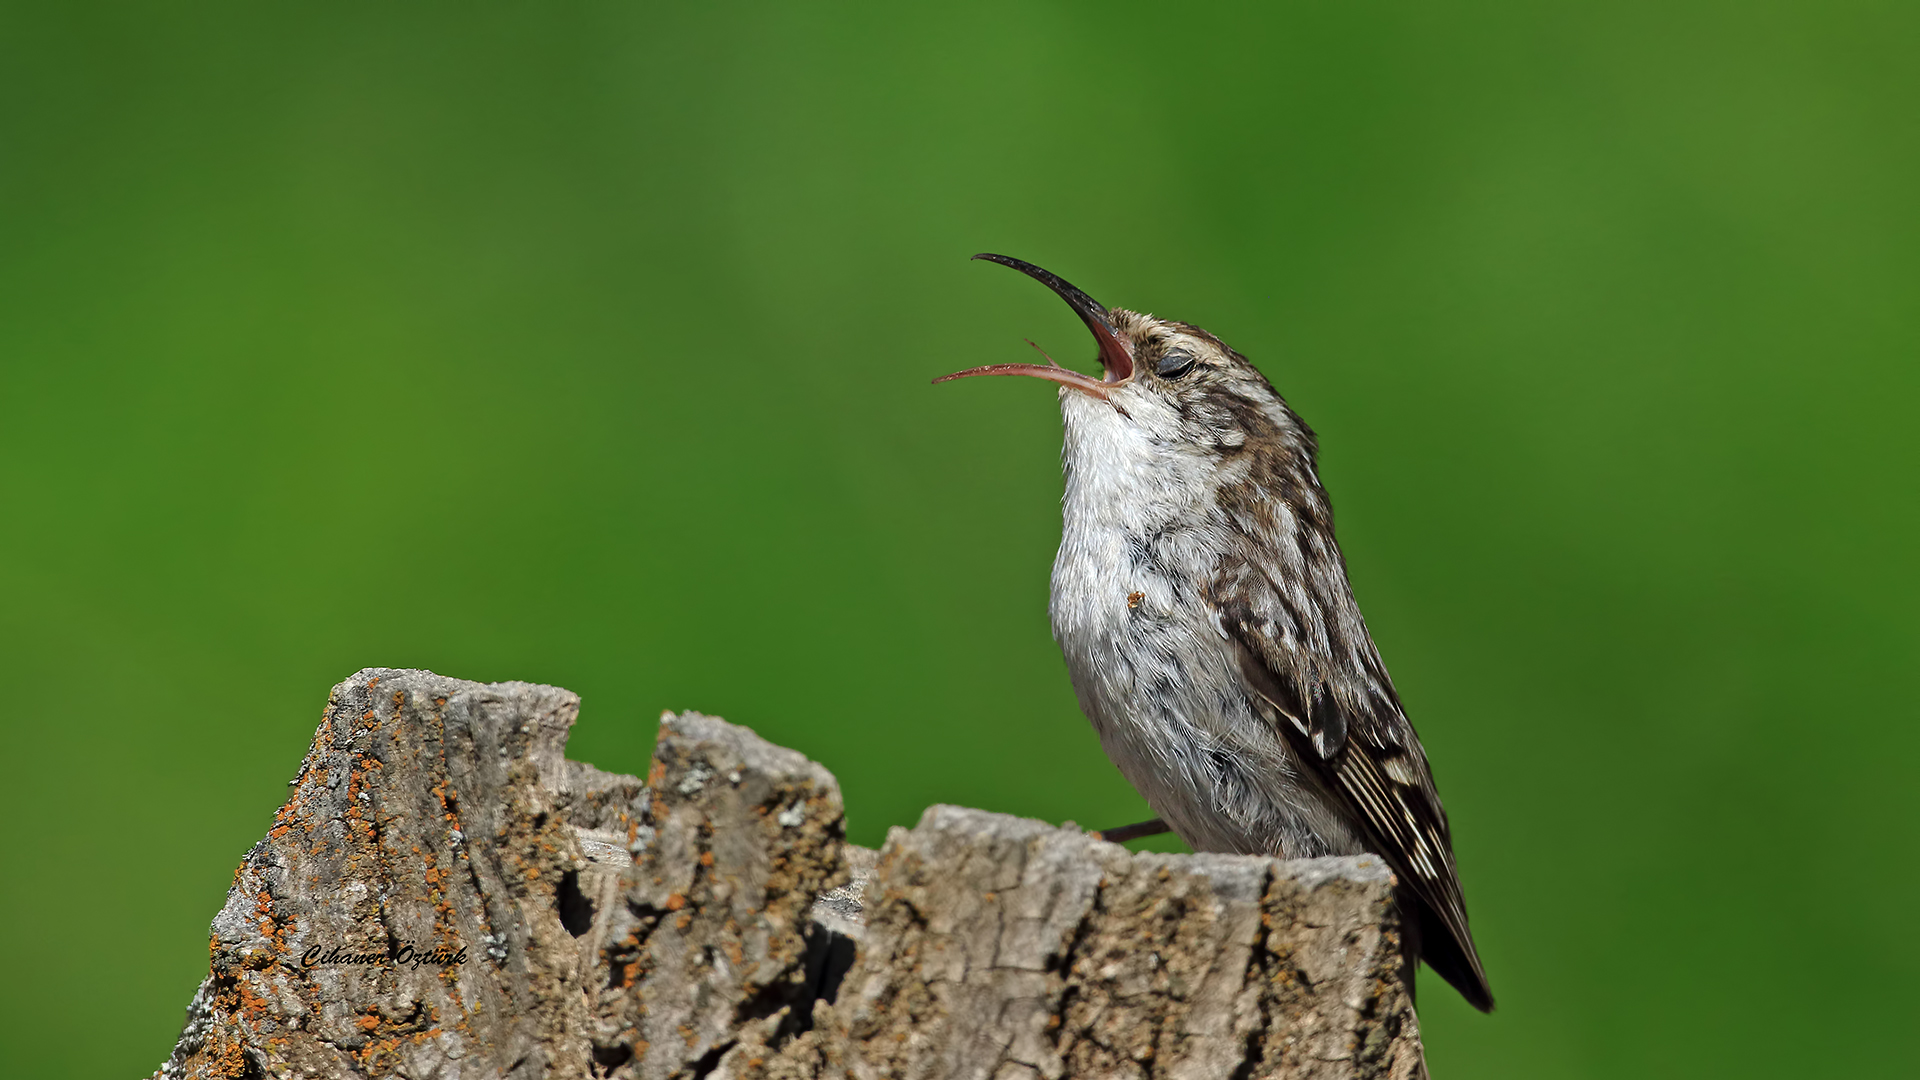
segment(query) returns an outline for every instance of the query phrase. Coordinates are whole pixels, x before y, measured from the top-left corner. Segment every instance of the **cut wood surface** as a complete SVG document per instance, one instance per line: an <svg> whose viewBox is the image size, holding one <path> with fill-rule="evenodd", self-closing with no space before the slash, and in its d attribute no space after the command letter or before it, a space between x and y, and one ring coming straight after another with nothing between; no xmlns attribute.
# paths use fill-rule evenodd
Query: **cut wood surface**
<svg viewBox="0 0 1920 1080"><path fill-rule="evenodd" d="M418 671L366 669L333 689L312 746L270 831L246 856L212 928L210 972L193 998L179 1043L156 1077L311 1077L916 1078L1356 1078L1424 1075L1416 1018L1402 976L1392 874L1374 857L1303 860L1136 853L1078 830L971 809L935 805L914 829L893 828L879 853L844 843L841 793L828 770L737 725L692 713L665 716L647 781L603 772L563 756L580 701L567 690L521 683L478 684Z"/></svg>

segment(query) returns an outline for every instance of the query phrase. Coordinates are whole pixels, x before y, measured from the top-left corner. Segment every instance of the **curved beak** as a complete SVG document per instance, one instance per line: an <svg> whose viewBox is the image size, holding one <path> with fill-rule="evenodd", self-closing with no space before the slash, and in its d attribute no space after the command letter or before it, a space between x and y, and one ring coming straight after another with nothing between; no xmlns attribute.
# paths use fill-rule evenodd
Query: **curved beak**
<svg viewBox="0 0 1920 1080"><path fill-rule="evenodd" d="M1026 375L1053 381L1105 400L1112 386L1129 381L1135 370L1130 348L1118 335L1108 320L1107 310L1082 291L1059 277L1033 264L1004 255L981 253L972 258L993 262L1019 271L1043 283L1063 299L1080 317L1096 340L1105 378L1100 379L1054 364L1050 357L1046 365L1025 363L989 365L970 369L937 378L934 383L980 375Z"/></svg>

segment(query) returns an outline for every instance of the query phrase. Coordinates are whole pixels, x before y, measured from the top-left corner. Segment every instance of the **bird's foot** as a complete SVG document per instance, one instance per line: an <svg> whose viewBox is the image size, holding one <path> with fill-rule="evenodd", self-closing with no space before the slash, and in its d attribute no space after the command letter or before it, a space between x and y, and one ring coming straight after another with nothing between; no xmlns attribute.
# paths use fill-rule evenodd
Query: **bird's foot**
<svg viewBox="0 0 1920 1080"><path fill-rule="evenodd" d="M1095 831L1094 835L1103 840L1117 843L1142 837L1157 835L1172 831L1164 820L1157 818L1143 822L1109 829Z"/></svg>

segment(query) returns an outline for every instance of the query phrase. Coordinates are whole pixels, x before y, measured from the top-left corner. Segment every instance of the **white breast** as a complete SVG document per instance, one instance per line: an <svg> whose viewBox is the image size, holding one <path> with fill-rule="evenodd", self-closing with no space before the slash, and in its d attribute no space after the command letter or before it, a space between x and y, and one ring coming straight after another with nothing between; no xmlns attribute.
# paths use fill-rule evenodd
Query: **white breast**
<svg viewBox="0 0 1920 1080"><path fill-rule="evenodd" d="M1131 416L1080 392L1062 389L1065 485L1062 542L1053 568L1050 609L1053 633L1066 658L1077 697L1111 760L1148 801L1196 850L1283 854L1290 857L1359 852L1359 841L1317 789L1303 782L1291 750L1268 722L1257 713L1226 637L1200 590L1212 576L1225 543L1222 520L1212 510L1221 475L1218 463L1183 445L1157 439L1149 432L1176 428L1154 422L1160 403L1143 395L1118 396Z"/></svg>

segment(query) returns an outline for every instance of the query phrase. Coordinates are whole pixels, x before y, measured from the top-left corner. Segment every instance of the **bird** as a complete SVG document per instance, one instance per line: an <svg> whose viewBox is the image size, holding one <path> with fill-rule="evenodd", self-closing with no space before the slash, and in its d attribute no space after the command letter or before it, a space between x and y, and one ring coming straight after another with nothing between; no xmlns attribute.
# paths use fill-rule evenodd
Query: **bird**
<svg viewBox="0 0 1920 1080"><path fill-rule="evenodd" d="M1356 603L1321 480L1316 435L1248 359L1199 326L1102 305L1057 275L1009 255L974 255L1039 280L1070 306L1094 337L1102 370L1098 378L1055 362L990 364L939 377L936 383L981 376L1027 376L1056 382L1064 427L1062 537L1051 575L1049 617L1078 701L1110 759L1159 818L1101 834L1114 841L1170 828L1196 851L1302 858L1373 853L1395 872L1408 990L1417 957L1483 1012L1494 1008L1491 990L1472 937L1445 812L1426 755Z"/></svg>

